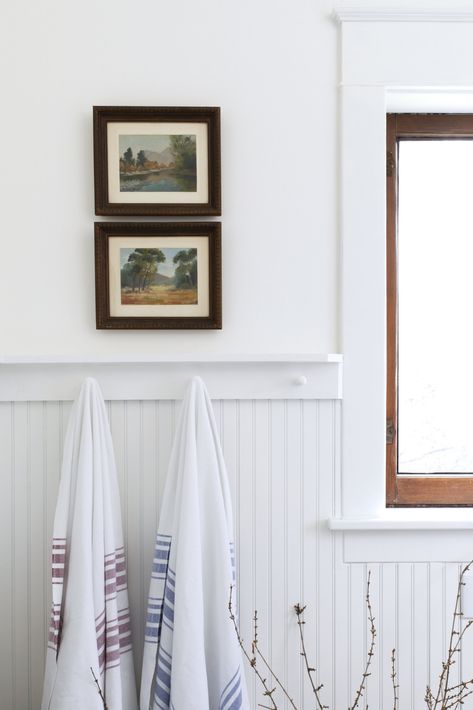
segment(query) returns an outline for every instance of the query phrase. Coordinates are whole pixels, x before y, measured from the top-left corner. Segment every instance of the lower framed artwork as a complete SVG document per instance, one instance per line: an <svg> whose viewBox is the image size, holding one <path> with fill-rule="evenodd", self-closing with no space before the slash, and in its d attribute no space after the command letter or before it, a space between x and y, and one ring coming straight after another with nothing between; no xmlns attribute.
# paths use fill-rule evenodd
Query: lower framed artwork
<svg viewBox="0 0 473 710"><path fill-rule="evenodd" d="M219 222L169 223L119 223L95 222L96 328L104 329L222 329L221 285L221 226Z"/></svg>

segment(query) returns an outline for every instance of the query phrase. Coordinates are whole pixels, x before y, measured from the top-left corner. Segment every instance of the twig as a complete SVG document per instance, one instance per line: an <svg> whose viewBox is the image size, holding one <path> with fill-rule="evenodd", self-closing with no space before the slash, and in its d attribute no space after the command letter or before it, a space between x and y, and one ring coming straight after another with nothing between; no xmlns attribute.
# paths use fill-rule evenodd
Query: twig
<svg viewBox="0 0 473 710"><path fill-rule="evenodd" d="M97 678L94 672L92 667L90 667L90 670L92 674L95 683L97 687L98 691L99 694L103 704L104 710L108 710L108 705L107 707L106 701L99 683Z"/></svg>
<svg viewBox="0 0 473 710"><path fill-rule="evenodd" d="M393 647L391 657L391 674L393 693L393 710L398 710L398 701L399 699L397 693L399 686L396 682L397 675L396 670L396 659L395 655L396 651Z"/></svg>
<svg viewBox="0 0 473 710"><path fill-rule="evenodd" d="M460 632L456 630L458 620L464 615L460 612L461 604L461 590L464 585L463 579L465 574L470 568L473 562L472 561L462 569L457 587L457 591L450 635L448 652L446 661L442 663L442 671L439 677L439 683L436 696L432 706L432 710L445 710L447 706L449 690L448 684L451 666L455 663L454 656L459 650L460 644L464 634L473 622L471 619L464 628Z"/></svg>
<svg viewBox="0 0 473 710"><path fill-rule="evenodd" d="M264 679L256 665L256 657L254 654L251 658L245 647L237 625L235 616L233 612L232 601L233 586L231 586L228 606L229 612L237 637L239 644L245 657L253 669L264 689L263 695L268 698L271 703L271 706L261 705L260 707L264 708L267 710L278 710L278 709L273 697L276 688L270 689L265 678Z"/></svg>
<svg viewBox="0 0 473 710"><path fill-rule="evenodd" d="M364 671L362 675L362 679L355 696L355 700L348 710L355 710L355 708L359 707L359 703L364 691L366 690L367 680L370 674L369 670L374 652L376 633L376 629L374 625L375 620L372 611L370 596L370 583L371 571L368 574L367 586L366 601L368 616L368 620L370 624L370 630L371 640Z"/></svg>
<svg viewBox="0 0 473 710"><path fill-rule="evenodd" d="M316 686L313 679L312 674L316 672L316 668L310 666L306 650L303 629L305 623L303 616L306 606L301 607L299 603L294 606L297 617L297 621L299 629L301 653L304 659L306 671L310 682L313 693L314 693L319 710L328 709L329 706L322 704L319 693L323 686L323 684Z"/></svg>
<svg viewBox="0 0 473 710"><path fill-rule="evenodd" d="M260 650L258 645L257 622L257 610L255 610L253 619L254 625L254 636L252 646L253 653L255 653L259 656L269 672L270 672L275 681L294 709L297 710L297 706L295 705L293 700L284 686L269 664L267 660Z"/></svg>

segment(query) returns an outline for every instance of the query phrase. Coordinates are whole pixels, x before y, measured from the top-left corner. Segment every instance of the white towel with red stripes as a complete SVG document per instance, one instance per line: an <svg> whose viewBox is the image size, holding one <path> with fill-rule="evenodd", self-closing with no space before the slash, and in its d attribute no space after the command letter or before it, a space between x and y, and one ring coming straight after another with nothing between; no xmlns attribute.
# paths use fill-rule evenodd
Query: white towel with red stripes
<svg viewBox="0 0 473 710"><path fill-rule="evenodd" d="M146 624L140 702L140 710L248 710L248 705L241 651L228 610L230 589L235 583L232 509L227 476L210 399L201 378L195 377L187 390L176 434L163 497L151 578ZM236 596L233 590L233 602L236 607Z"/></svg>
<svg viewBox="0 0 473 710"><path fill-rule="evenodd" d="M79 396L72 409L64 445L62 472L54 523L52 557L52 607L41 710L103 710L105 704L99 693L99 686L109 710L137 710L137 700L132 653L125 556L116 470L108 419L102 395L96 381L88 377L82 386Z"/></svg>

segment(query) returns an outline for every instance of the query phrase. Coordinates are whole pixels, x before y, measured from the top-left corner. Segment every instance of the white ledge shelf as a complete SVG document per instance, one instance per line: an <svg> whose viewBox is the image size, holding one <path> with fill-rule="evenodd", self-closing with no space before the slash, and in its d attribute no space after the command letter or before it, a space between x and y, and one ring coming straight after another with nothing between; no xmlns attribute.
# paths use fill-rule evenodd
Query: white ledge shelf
<svg viewBox="0 0 473 710"><path fill-rule="evenodd" d="M67 401L75 398L85 377L94 377L99 383L106 400L148 400L181 399L191 376L202 376L213 399L290 400L342 399L342 356L338 354L280 354L198 355L186 353L179 355L164 355L153 357L111 356L71 357L0 357L0 401Z"/></svg>
<svg viewBox="0 0 473 710"><path fill-rule="evenodd" d="M333 16L336 21L340 23L345 22L454 22L462 23L467 22L473 22L473 11L466 9L419 9L385 8L381 9L365 8L361 7L357 8L350 8L341 6L333 11Z"/></svg>
<svg viewBox="0 0 473 710"><path fill-rule="evenodd" d="M254 354L199 354L185 353L183 354L175 354L146 356L126 355L94 355L81 357L69 355L58 356L54 355L32 356L0 356L0 365L65 364L95 364L172 363L261 363L274 362L279 363L300 362L323 363L341 363L344 357L337 353Z"/></svg>
<svg viewBox="0 0 473 710"><path fill-rule="evenodd" d="M424 531L429 530L473 530L473 511L469 514L461 513L457 514L453 511L460 509L449 509L447 513L443 508L441 513L436 514L422 515L401 516L369 517L362 518L352 517L328 518L328 528L335 531L351 531L355 532L393 530L405 530L409 531L418 530Z"/></svg>

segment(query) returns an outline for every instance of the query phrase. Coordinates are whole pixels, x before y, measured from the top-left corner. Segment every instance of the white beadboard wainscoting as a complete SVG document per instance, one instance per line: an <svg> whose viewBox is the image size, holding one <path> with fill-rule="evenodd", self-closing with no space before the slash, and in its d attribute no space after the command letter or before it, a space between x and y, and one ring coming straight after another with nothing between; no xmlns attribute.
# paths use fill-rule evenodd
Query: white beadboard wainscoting
<svg viewBox="0 0 473 710"><path fill-rule="evenodd" d="M307 604L306 636L309 655L317 666L317 682L324 682L323 699L331 709L345 710L360 679L369 640L365 621L364 598L368 569L372 576L372 601L379 635L366 700L372 709L392 710L392 690L389 682L391 649L395 646L399 656L400 707L404 710L420 710L427 681L436 679L445 650L451 610L460 566L459 562L346 562L344 537L351 533L329 529L327 519L339 516L341 398L339 361L320 360L309 362L278 363L261 399L238 393L246 367L250 377L258 377L260 363L212 365L211 392L230 479L235 514L241 626L244 639L250 641L253 610L258 608L260 647L288 685L299 709L315 707L303 672L298 649L298 632L292 607L297 601ZM134 372L140 370L137 388L144 377L140 364L130 365L110 377L105 363L99 373L94 365L21 365L0 366L0 386L18 393L16 400L0 395L0 531L2 631L0 635L0 710L38 710L40 701L49 612L50 579L49 574L50 541L60 470L63 439L73 397L84 374L102 375L117 461L126 542L136 668L139 677L147 591L158 514L176 421L180 406L179 398L155 397L131 398ZM178 390L183 392L189 375L200 368L189 363L185 367L168 365ZM463 667L468 678L473 675L473 636L454 672ZM251 672L247 675L254 709L262 699ZM146 364L150 383L159 380L162 365ZM383 530L364 531L382 548ZM233 396L220 398L233 377ZM402 560L406 560L405 545L410 545L404 530Z"/></svg>

